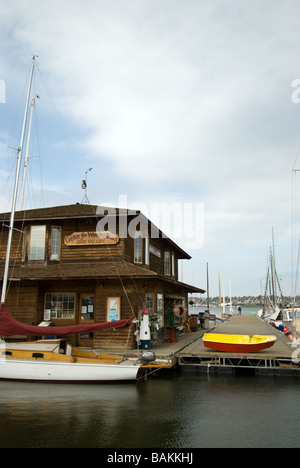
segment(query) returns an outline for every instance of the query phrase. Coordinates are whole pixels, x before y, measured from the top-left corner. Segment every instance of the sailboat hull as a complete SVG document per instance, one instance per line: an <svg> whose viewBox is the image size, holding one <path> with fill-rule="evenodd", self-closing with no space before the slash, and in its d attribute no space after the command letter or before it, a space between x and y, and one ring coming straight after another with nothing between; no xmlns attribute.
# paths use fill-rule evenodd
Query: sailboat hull
<svg viewBox="0 0 300 468"><path fill-rule="evenodd" d="M132 381L137 379L140 366L132 364L126 362L117 364L100 364L58 362L20 359L0 359L0 379L11 380L33 381L54 382L101 382L124 381Z"/></svg>
<svg viewBox="0 0 300 468"><path fill-rule="evenodd" d="M10 343L0 342L0 379L13 380L55 382L98 382L129 381L137 379L139 370L141 365L137 362L125 359L121 356L100 354L71 347L65 339L59 340L42 340L34 342L16 343Z"/></svg>

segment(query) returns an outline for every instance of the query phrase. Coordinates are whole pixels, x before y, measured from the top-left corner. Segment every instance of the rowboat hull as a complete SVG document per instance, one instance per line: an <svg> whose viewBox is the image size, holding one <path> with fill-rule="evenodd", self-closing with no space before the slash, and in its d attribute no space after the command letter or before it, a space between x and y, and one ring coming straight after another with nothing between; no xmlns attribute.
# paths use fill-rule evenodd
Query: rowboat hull
<svg viewBox="0 0 300 468"><path fill-rule="evenodd" d="M277 340L276 336L260 335L236 335L214 334L205 334L203 339L204 347L217 351L229 353L236 353L240 354L245 353L245 354L258 352L269 348L273 346Z"/></svg>

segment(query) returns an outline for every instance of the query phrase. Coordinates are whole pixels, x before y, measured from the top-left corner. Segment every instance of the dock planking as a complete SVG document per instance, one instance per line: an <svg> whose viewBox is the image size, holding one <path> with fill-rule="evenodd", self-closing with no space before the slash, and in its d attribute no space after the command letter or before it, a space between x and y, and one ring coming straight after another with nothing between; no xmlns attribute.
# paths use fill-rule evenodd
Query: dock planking
<svg viewBox="0 0 300 468"><path fill-rule="evenodd" d="M225 334L266 335L275 335L277 340L273 347L256 353L243 354L227 353L212 350L204 347L202 337L184 349L179 351L177 355L180 367L184 370L191 370L195 369L207 371L234 370L238 368L253 369L259 372L287 373L287 371L299 374L300 366L292 361L292 354L294 350L291 345L291 341L282 333L267 323L256 316L248 315L235 315L223 323L216 326L213 331L215 333Z"/></svg>

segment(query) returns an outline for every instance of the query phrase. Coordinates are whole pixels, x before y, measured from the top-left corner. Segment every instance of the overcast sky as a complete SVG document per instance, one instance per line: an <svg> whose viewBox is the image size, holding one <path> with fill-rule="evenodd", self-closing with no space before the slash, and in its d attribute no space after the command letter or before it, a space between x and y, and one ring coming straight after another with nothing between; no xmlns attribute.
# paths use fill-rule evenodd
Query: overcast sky
<svg viewBox="0 0 300 468"><path fill-rule="evenodd" d="M19 142L32 54L38 54L33 91L41 96L37 102L31 142L31 154L44 156L30 160L27 207L37 207L80 202L84 195L80 185L87 169L94 168L88 174L88 197L91 204L110 203L117 206L126 200L129 207L144 208L155 217L153 207L164 202L170 206L175 203L181 215L167 233L194 258L184 263L183 280L200 287L206 287L206 263L209 262L211 295L218 295L218 270L228 294L230 277L233 295L261 294L260 280L265 281L268 251L274 226L277 267L285 294L291 294L292 248L292 186L297 186L297 174L293 179L292 170L300 167L297 157L300 145L300 80L300 53L300 0L64 0L2 0L0 4L0 145L1 210L10 210L6 193L13 183L13 167L16 155L8 146L18 147ZM204 210L203 223L198 225L202 205ZM296 227L294 242L298 244ZM178 229L181 219L184 226Z"/></svg>

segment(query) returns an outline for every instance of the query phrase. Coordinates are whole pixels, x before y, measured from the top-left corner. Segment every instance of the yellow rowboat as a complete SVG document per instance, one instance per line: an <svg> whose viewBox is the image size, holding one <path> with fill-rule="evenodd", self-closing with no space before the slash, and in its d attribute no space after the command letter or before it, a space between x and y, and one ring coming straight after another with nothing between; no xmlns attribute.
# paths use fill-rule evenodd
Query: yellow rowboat
<svg viewBox="0 0 300 468"><path fill-rule="evenodd" d="M205 347L215 350L230 353L251 353L256 352L272 347L277 340L276 336L262 335L238 335L216 334L206 333L203 338L203 342Z"/></svg>

